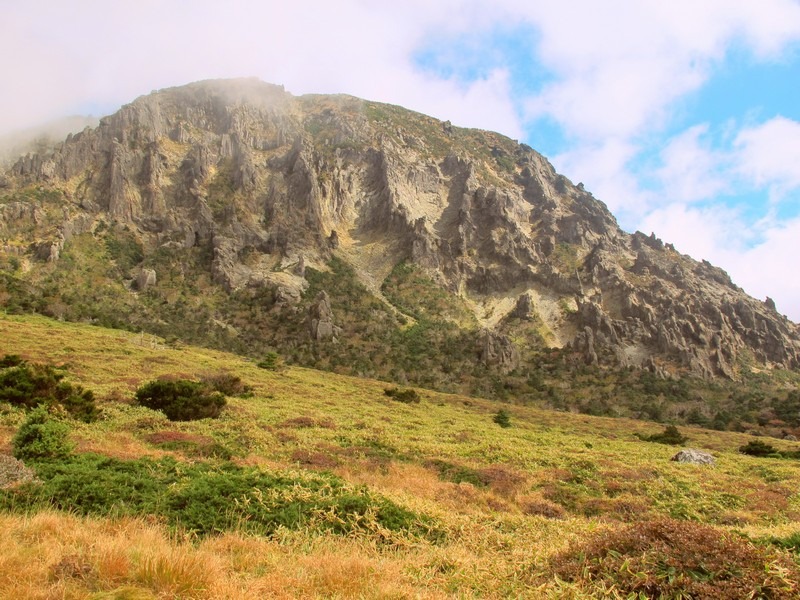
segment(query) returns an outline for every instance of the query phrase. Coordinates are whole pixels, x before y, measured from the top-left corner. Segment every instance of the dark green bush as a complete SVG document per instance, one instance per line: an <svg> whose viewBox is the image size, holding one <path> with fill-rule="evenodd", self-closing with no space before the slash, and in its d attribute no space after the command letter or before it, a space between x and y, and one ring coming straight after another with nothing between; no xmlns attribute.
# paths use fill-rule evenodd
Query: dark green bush
<svg viewBox="0 0 800 600"><path fill-rule="evenodd" d="M493 416L493 422L499 425L500 427L507 428L511 427L510 415L505 409L501 409Z"/></svg>
<svg viewBox="0 0 800 600"><path fill-rule="evenodd" d="M68 440L68 433L69 429L66 424L53 420L48 414L46 407L41 406L32 410L13 438L12 443L12 453L14 457L20 460L58 459L68 456L74 447Z"/></svg>
<svg viewBox="0 0 800 600"><path fill-rule="evenodd" d="M60 370L50 365L30 364L12 355L6 355L2 362L8 366L0 370L0 402L6 402L14 406L30 409L40 406L60 406L73 417L86 422L93 422L99 414L93 393L79 386L63 381L65 374Z"/></svg>
<svg viewBox="0 0 800 600"><path fill-rule="evenodd" d="M21 365L24 361L19 355L13 354L6 354L0 361L0 369L15 367Z"/></svg>
<svg viewBox="0 0 800 600"><path fill-rule="evenodd" d="M152 409L162 411L170 421L187 421L205 418L217 418L226 403L224 395L210 389L206 384L196 381L179 379L177 380L155 380L141 386L137 391L135 397L138 404Z"/></svg>
<svg viewBox="0 0 800 600"><path fill-rule="evenodd" d="M408 404L420 402L421 398L417 391L409 388L401 390L395 387L396 388L388 388L384 389L384 394L400 402Z"/></svg>
<svg viewBox="0 0 800 600"><path fill-rule="evenodd" d="M667 425L662 433L648 435L636 434L641 440L671 445L681 445L688 441L688 437L682 435L676 426L672 425Z"/></svg>
<svg viewBox="0 0 800 600"><path fill-rule="evenodd" d="M774 456L778 456L779 454L778 450L770 444L767 443L760 440L750 440L747 444L740 447L738 452L745 454L758 457Z"/></svg>

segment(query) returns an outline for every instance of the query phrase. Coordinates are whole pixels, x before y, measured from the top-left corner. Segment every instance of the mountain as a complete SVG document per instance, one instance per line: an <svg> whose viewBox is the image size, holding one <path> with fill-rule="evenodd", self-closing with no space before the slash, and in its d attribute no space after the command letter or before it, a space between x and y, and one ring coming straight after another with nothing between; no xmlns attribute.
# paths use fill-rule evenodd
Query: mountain
<svg viewBox="0 0 800 600"><path fill-rule="evenodd" d="M800 370L800 328L777 312L773 302L749 298L722 269L682 254L652 235L624 233L604 204L560 174L534 149L493 132L465 129L398 107L345 96L293 96L280 87L254 80L204 81L143 96L49 151L22 156L0 179L0 221L3 297L7 309L136 329L253 355L272 350L297 363L445 389L464 388L487 395L541 390L557 363L575 371L638 367L661 378L741 379L764 370Z"/></svg>

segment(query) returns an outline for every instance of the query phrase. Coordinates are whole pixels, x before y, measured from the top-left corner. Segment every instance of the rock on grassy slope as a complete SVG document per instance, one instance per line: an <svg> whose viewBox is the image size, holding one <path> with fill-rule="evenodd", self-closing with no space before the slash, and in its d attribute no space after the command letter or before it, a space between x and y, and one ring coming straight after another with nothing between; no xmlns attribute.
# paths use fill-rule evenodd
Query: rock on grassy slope
<svg viewBox="0 0 800 600"><path fill-rule="evenodd" d="M64 417L77 448L69 465L95 469L97 476L75 479L67 494L54 473L68 464L30 465L46 480L42 487L3 489L0 519L6 541L0 554L0 595L12 597L137 598L245 598L261 595L320 597L597 597L601 595L690 591L698 598L725 597L760 586L765 597L790 598L797 596L800 575L787 550L800 535L800 464L796 460L750 457L737 451L751 436L684 427L690 445L714 453L715 467L672 463L675 447L640 440L660 429L651 423L569 414L420 390L420 403L404 403L385 393L386 383L293 367L269 371L235 355L192 347L170 348L160 339L40 317L0 316L0 353L14 353L29 361L64 365L69 381L95 391L103 416L92 424ZM144 382L163 376L197 379L225 373L253 388L248 397L231 397L219 418L172 423L161 413L131 404L134 392ZM216 531L197 531L162 516L207 485L226 490L232 507L255 503L269 511L278 499L298 500L300 520L256 536L247 521L227 521ZM433 536L372 521L376 512L363 512L365 527L335 529L320 524L359 517L356 503L349 512L318 511L319 490L351 490L357 497L388 502L436 528ZM120 482L119 473L134 473L145 463L157 479L180 474L163 500L138 510L131 501L111 506L82 495L80 486L98 479ZM12 435L24 418L23 409L4 406L0 412L0 448L7 453ZM289 489L261 483L260 493L228 487L245 472L289 482ZM45 504L24 504L39 490L56 490L73 503L55 512ZM500 427L494 420L500 407L508 413L511 427ZM642 574L628 577L618 563L627 560ZM774 441L782 450L795 450L796 443ZM318 488L308 482L342 482Z"/></svg>

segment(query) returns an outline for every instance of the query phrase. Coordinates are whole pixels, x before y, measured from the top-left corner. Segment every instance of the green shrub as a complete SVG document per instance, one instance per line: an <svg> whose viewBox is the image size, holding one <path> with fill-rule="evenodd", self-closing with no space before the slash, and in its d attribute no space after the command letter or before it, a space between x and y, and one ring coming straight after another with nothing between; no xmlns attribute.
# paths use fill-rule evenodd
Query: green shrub
<svg viewBox="0 0 800 600"><path fill-rule="evenodd" d="M201 462L188 465L167 457L157 461L148 458L126 461L90 454L82 454L59 461L38 462L34 466L42 485L25 485L9 490L0 490L0 509L24 511L46 506L88 515L151 515L161 518L173 528L187 530L200 536L229 531L240 531L258 535L270 535L280 528L297 529L305 528L342 534L357 531L372 533L382 540L387 530L398 534L437 540L443 535L428 517L421 516L361 487L352 486L334 475L321 474L269 473L252 467L242 467L229 463L218 465Z"/></svg>
<svg viewBox="0 0 800 600"><path fill-rule="evenodd" d="M272 351L266 353L261 361L260 360L257 364L258 367L263 369L275 371L279 369L282 365L281 358L277 352Z"/></svg>
<svg viewBox="0 0 800 600"><path fill-rule="evenodd" d="M51 419L45 406L41 406L32 410L13 438L12 443L12 455L19 460L57 459L69 456L74 446L68 442L68 433L69 429L66 424Z"/></svg>
<svg viewBox="0 0 800 600"><path fill-rule="evenodd" d="M800 532L796 532L782 538L778 537L773 537L763 538L755 541L761 543L771 545L788 551L796 555L800 555Z"/></svg>
<svg viewBox="0 0 800 600"><path fill-rule="evenodd" d="M21 365L24 361L19 355L13 354L6 354L0 361L0 369L15 367Z"/></svg>
<svg viewBox="0 0 800 600"><path fill-rule="evenodd" d="M79 386L63 381L65 374L51 365L29 364L12 355L6 355L2 363L8 365L0 371L0 402L6 402L14 406L30 409L40 406L60 406L73 417L86 422L93 422L99 414L93 393Z"/></svg>
<svg viewBox="0 0 800 600"><path fill-rule="evenodd" d="M408 404L420 402L421 398L416 390L409 388L401 390L395 387L396 388L388 388L384 389L384 394L394 399L394 400Z"/></svg>
<svg viewBox="0 0 800 600"><path fill-rule="evenodd" d="M493 416L493 422L497 424L503 428L507 428L511 427L510 415L505 409L501 409Z"/></svg>
<svg viewBox="0 0 800 600"><path fill-rule="evenodd" d="M637 434L640 440L671 445L681 445L688 441L688 437L682 435L676 426L672 425L667 425L662 433L647 435Z"/></svg>
<svg viewBox="0 0 800 600"><path fill-rule="evenodd" d="M767 443L760 440L750 440L747 444L740 447L738 452L745 454L758 457L774 456L778 456L779 454L778 450L770 444Z"/></svg>
<svg viewBox="0 0 800 600"><path fill-rule="evenodd" d="M141 386L137 391L135 397L138 404L152 409L162 411L170 421L187 421L205 418L217 418L226 403L224 395L211 389L203 383L196 381L179 379L177 380L155 380Z"/></svg>

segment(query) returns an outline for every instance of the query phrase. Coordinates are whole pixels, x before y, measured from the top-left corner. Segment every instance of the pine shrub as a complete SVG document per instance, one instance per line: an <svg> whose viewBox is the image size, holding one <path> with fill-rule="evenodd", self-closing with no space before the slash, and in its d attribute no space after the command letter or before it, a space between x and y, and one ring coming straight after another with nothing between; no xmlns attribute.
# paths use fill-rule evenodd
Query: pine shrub
<svg viewBox="0 0 800 600"><path fill-rule="evenodd" d="M170 421L187 421L218 417L226 402L224 395L213 390L202 382L183 379L175 380L155 380L145 384L138 389L135 396L136 401L139 405L156 410L162 411Z"/></svg>
<svg viewBox="0 0 800 600"><path fill-rule="evenodd" d="M59 459L67 457L71 453L73 446L68 440L68 426L51 418L45 407L41 406L32 410L17 432L12 441L12 455L19 460Z"/></svg>
<svg viewBox="0 0 800 600"><path fill-rule="evenodd" d="M498 425L503 428L507 428L511 427L510 415L505 409L501 409L493 416L493 421Z"/></svg>

